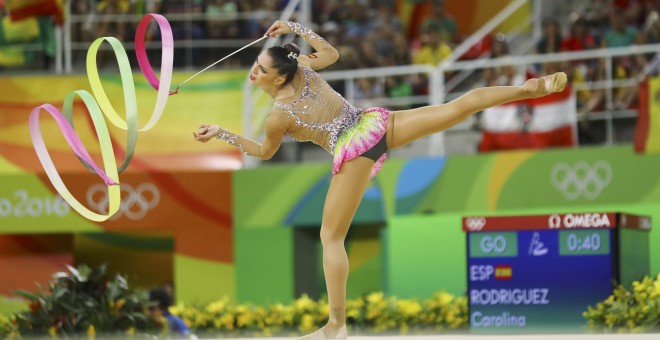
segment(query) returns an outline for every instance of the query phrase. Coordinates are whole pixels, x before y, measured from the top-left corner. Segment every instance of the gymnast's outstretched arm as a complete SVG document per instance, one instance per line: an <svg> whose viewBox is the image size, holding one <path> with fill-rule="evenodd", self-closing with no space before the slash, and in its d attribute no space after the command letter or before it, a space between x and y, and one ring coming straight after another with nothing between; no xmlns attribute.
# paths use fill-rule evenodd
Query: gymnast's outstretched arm
<svg viewBox="0 0 660 340"><path fill-rule="evenodd" d="M299 56L298 62L307 65L314 70L319 70L335 63L339 57L338 51L324 39L310 29L298 23L287 21L276 21L267 31L265 35L276 37L281 34L286 34L292 32L305 39L306 42L309 43L316 52Z"/></svg>
<svg viewBox="0 0 660 340"><path fill-rule="evenodd" d="M259 143L253 140L249 139L228 131L216 125L211 125L205 124L201 125L198 131L193 133L195 140L206 143L214 137L220 139L237 148L247 155L258 157L264 160L268 160L274 155L281 145L282 138L287 129L287 125L286 120L279 115L269 114L265 122L264 131L265 137L263 143Z"/></svg>

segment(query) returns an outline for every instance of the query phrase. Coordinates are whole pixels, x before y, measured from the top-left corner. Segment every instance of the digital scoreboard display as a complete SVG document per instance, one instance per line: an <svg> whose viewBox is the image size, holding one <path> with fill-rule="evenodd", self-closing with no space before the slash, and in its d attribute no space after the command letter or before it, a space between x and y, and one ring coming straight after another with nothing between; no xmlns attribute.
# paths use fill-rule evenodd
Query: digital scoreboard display
<svg viewBox="0 0 660 340"><path fill-rule="evenodd" d="M582 314L588 307L605 299L612 293L614 280L619 281L618 257L619 249L617 244L619 237L615 228L623 218L630 225L637 225L638 231L643 231L646 225L650 230L650 222L636 216L610 213L537 216L491 217L467 217L463 219L463 228L467 233L467 269L470 324L472 330L515 330L577 328L587 325Z"/></svg>

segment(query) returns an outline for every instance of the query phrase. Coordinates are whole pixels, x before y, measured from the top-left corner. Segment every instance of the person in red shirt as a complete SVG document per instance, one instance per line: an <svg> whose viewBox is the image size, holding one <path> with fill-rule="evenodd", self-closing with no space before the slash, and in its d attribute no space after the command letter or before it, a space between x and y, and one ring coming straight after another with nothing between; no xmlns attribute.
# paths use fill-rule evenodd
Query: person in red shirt
<svg viewBox="0 0 660 340"><path fill-rule="evenodd" d="M560 50L563 51L579 51L596 48L598 45L596 39L593 35L589 33L588 28L586 21L582 19L578 19L572 24L570 35L563 39L561 43Z"/></svg>

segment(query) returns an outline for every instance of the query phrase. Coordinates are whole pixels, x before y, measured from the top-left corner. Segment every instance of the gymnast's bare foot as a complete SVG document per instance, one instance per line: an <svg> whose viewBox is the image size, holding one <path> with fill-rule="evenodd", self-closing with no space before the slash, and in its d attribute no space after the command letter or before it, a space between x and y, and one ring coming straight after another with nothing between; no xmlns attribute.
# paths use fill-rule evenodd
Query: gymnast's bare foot
<svg viewBox="0 0 660 340"><path fill-rule="evenodd" d="M548 95L557 92L563 91L567 82L567 75L563 72L557 72L557 73L547 76L540 78L536 78L530 79L525 82L523 86L524 91L533 93L537 97Z"/></svg>
<svg viewBox="0 0 660 340"><path fill-rule="evenodd" d="M337 339L347 339L347 332L346 325L331 325L330 323L315 332L300 338L300 340L314 340Z"/></svg>

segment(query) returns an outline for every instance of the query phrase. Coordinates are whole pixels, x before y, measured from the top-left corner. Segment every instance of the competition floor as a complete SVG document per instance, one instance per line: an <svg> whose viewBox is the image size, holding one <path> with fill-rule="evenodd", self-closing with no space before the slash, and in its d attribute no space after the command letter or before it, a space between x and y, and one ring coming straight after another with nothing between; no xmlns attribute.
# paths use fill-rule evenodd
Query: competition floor
<svg viewBox="0 0 660 340"><path fill-rule="evenodd" d="M417 340L432 340L436 339L441 340L622 340L626 339L635 340L656 340L660 339L660 334L595 334L591 335L577 334L540 335L448 335L426 336L349 336L349 340L402 340L406 339ZM248 338L251 339L268 339L272 340L297 339L295 338Z"/></svg>

